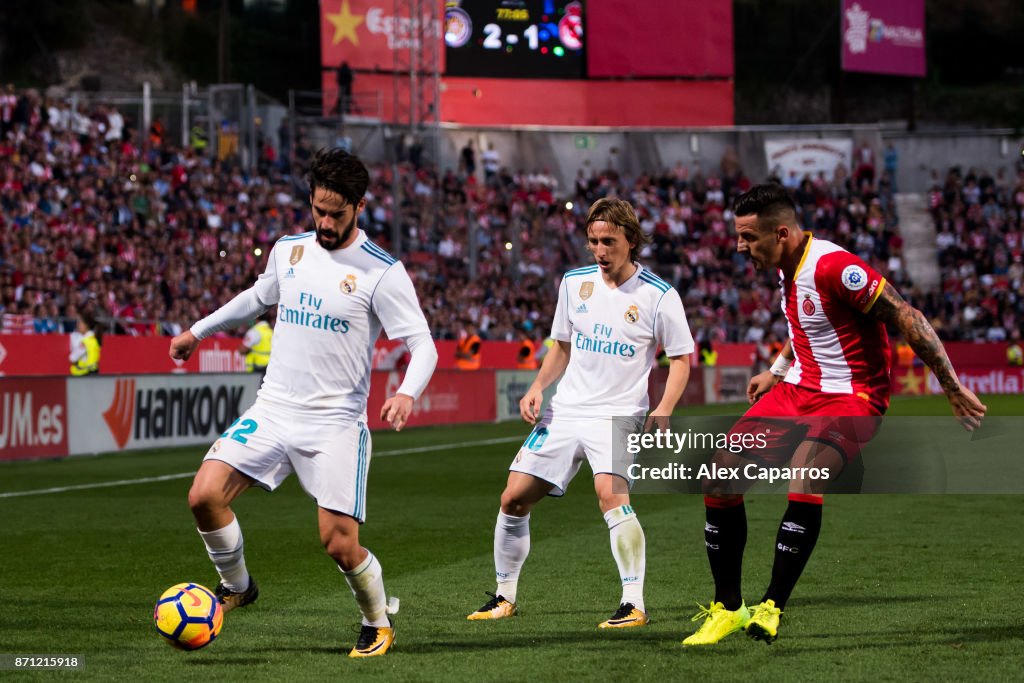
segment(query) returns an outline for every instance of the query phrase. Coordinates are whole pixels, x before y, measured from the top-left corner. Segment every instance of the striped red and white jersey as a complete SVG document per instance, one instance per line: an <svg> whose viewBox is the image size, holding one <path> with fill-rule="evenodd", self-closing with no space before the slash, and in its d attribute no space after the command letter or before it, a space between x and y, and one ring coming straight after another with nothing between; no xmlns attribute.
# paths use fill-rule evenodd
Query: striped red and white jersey
<svg viewBox="0 0 1024 683"><path fill-rule="evenodd" d="M856 395L884 410L889 404L890 381L890 356L888 336L884 324L868 314L886 285L886 279L857 256L829 241L814 238L808 233L805 251L792 281L787 281L780 271L783 313L786 317L795 360L785 378L785 382L827 393Z"/></svg>

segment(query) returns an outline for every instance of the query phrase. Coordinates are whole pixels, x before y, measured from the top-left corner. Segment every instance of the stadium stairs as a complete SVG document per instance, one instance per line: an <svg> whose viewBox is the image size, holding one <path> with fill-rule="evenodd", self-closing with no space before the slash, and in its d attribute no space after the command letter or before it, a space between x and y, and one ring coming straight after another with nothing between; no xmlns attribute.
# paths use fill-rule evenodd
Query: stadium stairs
<svg viewBox="0 0 1024 683"><path fill-rule="evenodd" d="M895 197L896 208L901 234L904 240L903 253L906 271L915 286L924 291L936 290L940 287L941 276L937 257L936 236L933 221L927 209L927 197L921 193L897 193Z"/></svg>

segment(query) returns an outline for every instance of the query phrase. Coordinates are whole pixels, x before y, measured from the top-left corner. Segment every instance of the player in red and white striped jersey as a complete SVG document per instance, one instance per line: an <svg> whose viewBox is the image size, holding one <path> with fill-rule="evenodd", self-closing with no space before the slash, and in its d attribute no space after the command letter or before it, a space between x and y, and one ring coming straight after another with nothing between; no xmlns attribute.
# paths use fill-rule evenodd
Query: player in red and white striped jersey
<svg viewBox="0 0 1024 683"><path fill-rule="evenodd" d="M760 184L737 199L734 210L738 252L748 255L758 270L778 269L790 337L771 369L752 378L747 390L752 406L733 429L729 439L751 433L766 436L765 447L741 453L717 452L715 462L721 467L783 464L791 459L791 468L827 468L834 475L823 480L794 479L790 482L789 505L778 530L771 583L752 615L746 608L741 595L741 568L747 528L742 492L746 482L703 481L706 510L705 541L715 585L715 600L699 614L706 619L699 630L682 642L686 645L709 645L742 628L752 637L770 642L776 638L782 611L815 545L820 530L824 489L873 435L889 402L890 366L887 324L897 329L938 379L956 416L968 431L977 428L987 409L970 390L962 386L934 330L920 312L905 302L889 282L860 258L833 243L812 236L800 228L795 204L783 186Z"/></svg>

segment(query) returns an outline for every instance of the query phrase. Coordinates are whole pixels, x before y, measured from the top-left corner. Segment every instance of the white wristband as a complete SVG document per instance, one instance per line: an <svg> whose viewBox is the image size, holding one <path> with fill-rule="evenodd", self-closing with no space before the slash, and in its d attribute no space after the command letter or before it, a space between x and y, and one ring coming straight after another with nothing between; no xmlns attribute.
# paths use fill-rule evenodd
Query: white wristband
<svg viewBox="0 0 1024 683"><path fill-rule="evenodd" d="M780 353L769 370L774 375L780 377L785 377L793 361Z"/></svg>

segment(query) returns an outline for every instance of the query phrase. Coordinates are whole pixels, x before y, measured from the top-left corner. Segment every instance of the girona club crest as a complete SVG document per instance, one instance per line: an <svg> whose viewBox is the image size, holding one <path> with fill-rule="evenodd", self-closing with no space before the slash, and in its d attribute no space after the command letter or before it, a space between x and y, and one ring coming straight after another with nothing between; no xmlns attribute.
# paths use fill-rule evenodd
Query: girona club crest
<svg viewBox="0 0 1024 683"><path fill-rule="evenodd" d="M816 308L814 303L810 296L811 295L805 295L805 298L802 304L802 309L805 315L810 316L816 312Z"/></svg>
<svg viewBox="0 0 1024 683"><path fill-rule="evenodd" d="M289 263L293 266L297 264L302 259L304 251L304 245L297 245L292 247L292 250L289 259Z"/></svg>

